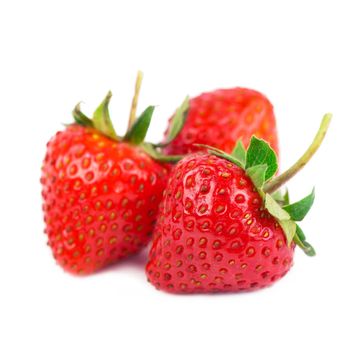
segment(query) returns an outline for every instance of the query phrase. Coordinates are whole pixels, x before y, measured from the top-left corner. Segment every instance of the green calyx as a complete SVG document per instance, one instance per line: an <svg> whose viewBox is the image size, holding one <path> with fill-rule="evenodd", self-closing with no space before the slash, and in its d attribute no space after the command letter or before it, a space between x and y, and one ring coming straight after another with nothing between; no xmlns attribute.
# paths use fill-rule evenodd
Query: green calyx
<svg viewBox="0 0 359 350"><path fill-rule="evenodd" d="M134 95L131 107L127 131L124 137L118 136L112 123L109 112L109 103L112 96L111 90L94 112L92 118L87 117L80 109L80 102L76 105L72 112L75 123L85 127L93 128L100 132L107 137L115 141L127 142L134 145L138 145L154 159L163 162L176 162L184 156L168 156L161 153L160 148L169 144L180 132L185 122L187 116L189 105L189 98L187 97L177 111L171 123L170 128L168 142L165 144L155 144L144 142L151 122L155 107L151 106L147 107L137 118L136 113L140 89L143 76L142 72L138 72L136 82Z"/></svg>
<svg viewBox="0 0 359 350"><path fill-rule="evenodd" d="M160 147L160 148L168 146L178 135L182 129L186 121L188 115L189 109L189 96L186 96L186 97L180 106L176 111L170 123L167 136L166 142L157 144L156 147Z"/></svg>
<svg viewBox="0 0 359 350"><path fill-rule="evenodd" d="M276 154L267 142L254 136L251 139L248 149L246 150L241 141L238 141L230 155L218 149L205 145L197 145L208 149L209 153L228 160L242 168L251 179L256 189L263 199L263 206L277 221L283 230L288 246L294 241L308 256L315 256L315 249L306 241L306 237L297 222L302 221L312 206L315 198L314 190L300 201L290 204L288 190L284 194L280 191L280 187L296 174L310 159L319 147L323 140L330 123L331 118L331 114L326 114L323 118L318 132L309 148L297 162L285 172L279 176L275 176L278 166Z"/></svg>
<svg viewBox="0 0 359 350"><path fill-rule="evenodd" d="M76 123L82 126L94 128L106 136L112 139L117 141L120 139L117 135L114 128L109 115L109 111L108 107L112 94L110 90L104 99L94 112L92 118L87 117L80 109L80 103L77 104L73 110L72 114Z"/></svg>

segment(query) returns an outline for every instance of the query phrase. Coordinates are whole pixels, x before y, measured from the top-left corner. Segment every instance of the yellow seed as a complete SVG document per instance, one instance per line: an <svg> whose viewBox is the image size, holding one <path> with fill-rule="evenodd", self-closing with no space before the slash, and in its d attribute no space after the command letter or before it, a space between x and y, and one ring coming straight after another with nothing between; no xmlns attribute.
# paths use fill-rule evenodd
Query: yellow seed
<svg viewBox="0 0 359 350"><path fill-rule="evenodd" d="M64 164L67 165L69 164L70 160L70 158L66 156L64 158Z"/></svg>
<svg viewBox="0 0 359 350"><path fill-rule="evenodd" d="M109 241L110 244L115 244L117 242L117 238L115 237L111 237Z"/></svg>
<svg viewBox="0 0 359 350"><path fill-rule="evenodd" d="M84 158L86 159L83 159L82 163L82 167L85 169L89 167L90 163L90 162L89 158Z"/></svg>
<svg viewBox="0 0 359 350"><path fill-rule="evenodd" d="M231 175L231 174L227 172L223 172L221 175L221 177L225 178L229 178Z"/></svg>
<svg viewBox="0 0 359 350"><path fill-rule="evenodd" d="M104 158L104 153L100 152L102 153L98 153L95 157L96 160L99 161L103 160Z"/></svg>
<svg viewBox="0 0 359 350"><path fill-rule="evenodd" d="M74 184L74 188L75 190L79 190L81 188L81 184L82 184L80 180L76 180Z"/></svg>
<svg viewBox="0 0 359 350"><path fill-rule="evenodd" d="M112 171L112 175L115 176L117 176L119 174L119 170L116 168L115 167Z"/></svg>
<svg viewBox="0 0 359 350"><path fill-rule="evenodd" d="M99 249L101 250L97 251L97 256L102 256L104 254L104 250L103 249Z"/></svg>
<svg viewBox="0 0 359 350"><path fill-rule="evenodd" d="M204 213L205 212L207 208L206 209L206 205L201 205L199 209L200 214L201 213Z"/></svg>
<svg viewBox="0 0 359 350"><path fill-rule="evenodd" d="M223 212L225 208L223 205L218 205L215 210L217 213Z"/></svg>
<svg viewBox="0 0 359 350"><path fill-rule="evenodd" d="M95 235L95 231L92 227L88 232L91 237Z"/></svg>

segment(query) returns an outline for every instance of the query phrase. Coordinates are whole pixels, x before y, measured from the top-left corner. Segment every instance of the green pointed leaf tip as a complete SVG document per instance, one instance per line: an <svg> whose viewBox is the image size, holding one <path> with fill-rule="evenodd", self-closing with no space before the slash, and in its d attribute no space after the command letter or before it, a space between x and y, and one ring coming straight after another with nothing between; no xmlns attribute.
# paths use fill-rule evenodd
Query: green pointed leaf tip
<svg viewBox="0 0 359 350"><path fill-rule="evenodd" d="M236 158L242 165L243 170L246 166L246 151L241 140L238 140L231 154L234 158Z"/></svg>
<svg viewBox="0 0 359 350"><path fill-rule="evenodd" d="M277 202L279 203L281 207L282 207L289 204L289 196L288 189L283 193L281 189L280 189L275 192L276 193L271 194L272 198Z"/></svg>
<svg viewBox="0 0 359 350"><path fill-rule="evenodd" d="M301 200L292 204L286 205L283 208L291 217L293 221L299 221L303 220L306 215L309 211L313 204L315 197L315 193L313 188L312 193L307 196Z"/></svg>
<svg viewBox="0 0 359 350"><path fill-rule="evenodd" d="M182 129L184 125L188 115L189 107L189 97L187 96L183 102L177 110L173 118L169 127L169 130L166 141L166 144L168 144L174 140Z"/></svg>
<svg viewBox="0 0 359 350"><path fill-rule="evenodd" d="M292 242L296 232L296 228L297 226L295 222L291 220L279 220L279 223L283 230L286 237L287 244L289 247Z"/></svg>
<svg viewBox="0 0 359 350"><path fill-rule="evenodd" d="M267 170L267 165L263 164L259 165L257 165L250 168L246 170L247 175L250 177L253 183L257 189L262 189L263 185L265 181L265 174Z"/></svg>
<svg viewBox="0 0 359 350"><path fill-rule="evenodd" d="M299 225L296 225L296 232L294 238L294 242L303 250L306 255L311 256L315 256L316 254L315 250L306 240L306 238L302 230Z"/></svg>
<svg viewBox="0 0 359 350"><path fill-rule="evenodd" d="M111 91L109 91L105 98L95 111L92 120L94 127L105 135L113 139L117 140L117 136L111 120L109 115L109 111L108 106L112 95Z"/></svg>
<svg viewBox="0 0 359 350"><path fill-rule="evenodd" d="M209 153L215 155L219 157L227 160L241 168L244 169L242 165L239 160L232 156L233 155L228 154L221 150L211 146L202 144L194 144L192 145L200 148L204 148L207 149Z"/></svg>
<svg viewBox="0 0 359 350"><path fill-rule="evenodd" d="M286 187L285 193L283 198L284 200L284 205L288 205L290 202L289 192L287 188Z"/></svg>
<svg viewBox="0 0 359 350"><path fill-rule="evenodd" d="M161 162L172 163L177 162L183 158L185 156L177 155L172 155L166 156L168 155L163 155L162 153L158 152L153 144L147 143L146 144L145 142L141 144L141 148L152 158L156 160Z"/></svg>
<svg viewBox="0 0 359 350"><path fill-rule="evenodd" d="M137 145L143 142L146 136L152 117L155 108L154 106L150 106L145 109L145 110L136 120L135 122L125 136L125 141L127 141L133 144Z"/></svg>
<svg viewBox="0 0 359 350"><path fill-rule="evenodd" d="M85 127L93 127L93 125L92 120L85 115L81 110L80 107L80 103L78 103L75 107L72 112L72 114L76 123Z"/></svg>
<svg viewBox="0 0 359 350"><path fill-rule="evenodd" d="M276 172L278 168L277 158L275 153L266 141L259 139L254 136L252 136L249 147L247 151L246 160L246 169L250 168L256 165L267 164L267 170L265 176L265 180L270 179Z"/></svg>

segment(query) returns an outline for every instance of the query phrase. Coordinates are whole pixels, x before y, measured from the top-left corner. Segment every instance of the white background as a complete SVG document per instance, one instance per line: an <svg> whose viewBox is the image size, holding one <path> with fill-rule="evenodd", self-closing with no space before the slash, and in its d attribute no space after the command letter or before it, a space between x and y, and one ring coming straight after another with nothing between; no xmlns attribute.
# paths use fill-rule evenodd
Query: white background
<svg viewBox="0 0 359 350"><path fill-rule="evenodd" d="M355 1L153 1L31 1L1 0L0 5L0 216L0 348L5 350L20 349L286 349L358 349L358 222L358 197L356 164L358 159L359 93L358 12ZM186 94L193 95L220 87L245 86L264 92L275 105L280 134L282 170L296 160L311 140L324 112L333 112L334 120L323 146L308 167L289 184L294 200L306 195L316 185L316 204L303 226L318 254L316 258L307 258L298 249L292 271L272 288L249 294L194 296L175 296L156 291L146 280L144 273L145 253L91 277L76 278L64 273L53 261L43 233L39 177L47 140L65 123L71 121L71 110L78 101L85 101L84 110L89 114L111 88L113 92L112 116L119 133L125 130L136 71L140 68L145 74L139 109L151 104L159 105L148 139L160 140L167 119Z"/></svg>

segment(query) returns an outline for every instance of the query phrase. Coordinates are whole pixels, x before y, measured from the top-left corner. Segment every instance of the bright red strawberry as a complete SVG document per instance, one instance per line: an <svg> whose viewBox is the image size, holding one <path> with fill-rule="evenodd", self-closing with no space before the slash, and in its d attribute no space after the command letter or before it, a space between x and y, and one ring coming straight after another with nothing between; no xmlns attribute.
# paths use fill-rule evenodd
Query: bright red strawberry
<svg viewBox="0 0 359 350"><path fill-rule="evenodd" d="M278 141L275 116L273 111L273 107L269 100L259 92L253 90L237 87L239 88L217 90L209 93L204 93L194 98L189 101L189 108L186 122L182 130L178 135L164 150L169 154L186 154L199 150L194 144L206 144L220 149L226 152L231 152L237 140L241 138L245 147L249 146L250 138L254 135L269 142L278 155ZM168 131L167 130L164 144L169 142Z"/></svg>
<svg viewBox="0 0 359 350"><path fill-rule="evenodd" d="M270 285L285 275L292 266L295 243L309 255L315 255L314 249L306 242L304 234L295 222L302 220L312 205L314 198L314 192L297 203L289 204L288 195L282 196L277 192L271 196L270 194L292 176L310 157L321 142L329 123L330 117L326 116L310 152L284 174L273 178L277 168L275 153L266 142L253 137L247 152L239 142L231 155L209 147L209 153L200 153L189 155L179 162L171 173L160 207L159 217L154 232L154 238L146 270L149 281L158 288L169 292L182 293L255 290Z"/></svg>
<svg viewBox="0 0 359 350"><path fill-rule="evenodd" d="M124 138L117 137L109 118L108 105L111 96L110 93L96 111L92 120L88 118L76 107L74 111L74 116L77 123L70 125L63 131L57 133L48 144L41 176L44 215L49 245L57 262L67 271L77 274L87 274L124 257L137 252L150 240L159 204L167 179L167 170L163 165L153 160L144 150L151 147L143 142L154 108L150 106L133 124Z"/></svg>

